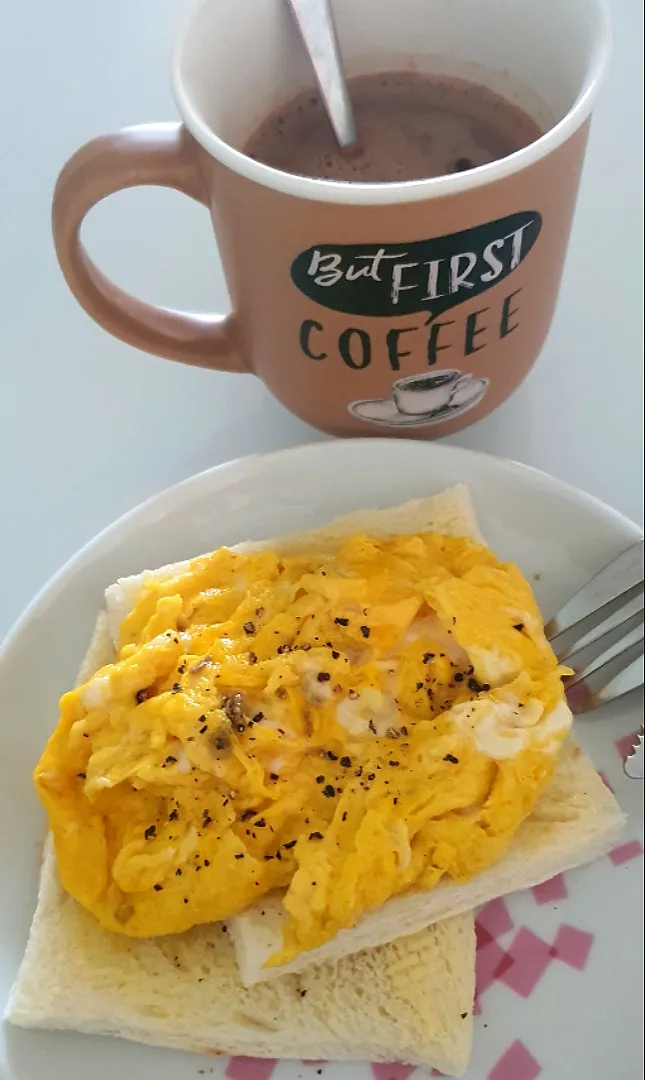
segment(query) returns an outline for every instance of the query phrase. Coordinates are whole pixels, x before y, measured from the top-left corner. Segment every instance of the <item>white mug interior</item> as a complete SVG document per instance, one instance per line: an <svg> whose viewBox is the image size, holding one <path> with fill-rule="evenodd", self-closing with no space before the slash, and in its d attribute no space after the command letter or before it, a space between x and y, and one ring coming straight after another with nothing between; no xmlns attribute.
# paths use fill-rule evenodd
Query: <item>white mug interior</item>
<svg viewBox="0 0 645 1080"><path fill-rule="evenodd" d="M300 90L315 84L286 0L204 0L190 20L176 50L173 65L173 83L178 106L189 131L210 154L238 172L262 184L297 196L333 202L383 204L445 195L499 179L544 156L571 135L589 117L609 56L611 38L606 0L332 0L345 67L349 75L391 70L413 70L460 76L483 84L524 108L546 131L538 141L510 156L464 173L424 180L384 184L346 183L294 176L248 158L239 149L261 120Z"/></svg>

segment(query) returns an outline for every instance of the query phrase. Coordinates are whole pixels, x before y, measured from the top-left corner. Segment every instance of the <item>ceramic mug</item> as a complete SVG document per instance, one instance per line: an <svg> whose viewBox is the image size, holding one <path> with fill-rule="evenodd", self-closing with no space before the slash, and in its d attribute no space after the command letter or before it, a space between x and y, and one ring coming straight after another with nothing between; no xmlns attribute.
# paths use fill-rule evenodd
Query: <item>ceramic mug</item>
<svg viewBox="0 0 645 1080"><path fill-rule="evenodd" d="M93 140L69 161L59 177L52 206L56 252L68 284L83 307L101 326L133 346L184 363L259 376L286 408L317 428L340 436L398 433L397 412L391 385L404 376L427 374L434 366L468 370L486 388L474 405L437 422L406 417L404 434L425 437L452 433L489 413L512 393L532 367L550 326L560 282L592 110L610 52L610 31L605 0L338 0L333 6L348 74L409 69L470 78L515 101L539 122L546 134L525 149L474 170L421 181L373 184L332 182L282 173L244 155L239 148L264 117L313 80L285 0L205 0L190 20L173 57L173 83L182 123L143 125ZM130 296L109 281L91 261L79 238L83 219L96 202L117 191L139 185L163 185L180 191L209 207L232 303L229 314L195 315L154 307Z"/></svg>

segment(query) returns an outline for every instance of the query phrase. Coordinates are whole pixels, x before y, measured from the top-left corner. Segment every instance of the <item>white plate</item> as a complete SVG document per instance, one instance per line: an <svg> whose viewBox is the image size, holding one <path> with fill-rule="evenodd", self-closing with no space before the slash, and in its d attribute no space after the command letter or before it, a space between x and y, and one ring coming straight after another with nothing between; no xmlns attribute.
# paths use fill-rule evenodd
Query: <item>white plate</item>
<svg viewBox="0 0 645 1080"><path fill-rule="evenodd" d="M104 588L117 577L249 538L260 539L295 529L310 528L355 508L394 505L462 481L469 484L488 543L502 556L516 560L533 584L547 616L594 572L641 536L639 528L601 503L549 477L513 463L451 447L403 441L359 440L330 442L237 461L203 473L163 493L113 524L66 565L29 607L0 652L0 696L3 726L0 759L0 862L3 890L0 918L0 1005L4 1004L22 954L35 901L44 820L29 777L57 717L57 698L72 682L89 637ZM623 777L617 743L640 725L641 698L618 703L610 712L577 722L577 734L613 787L630 820L622 850L540 891L515 895L486 909L481 918L480 978L486 982L495 969L499 976L481 994L470 1080L637 1080L641 1060L642 876L642 784ZM5 1025L0 1056L2 1080L195 1080L199 1074L232 1080L267 1080L274 1070L271 1064L197 1057L101 1038L17 1030ZM334 1065L295 1064L276 1065L275 1080L329 1080L405 1080L411 1071L400 1066Z"/></svg>

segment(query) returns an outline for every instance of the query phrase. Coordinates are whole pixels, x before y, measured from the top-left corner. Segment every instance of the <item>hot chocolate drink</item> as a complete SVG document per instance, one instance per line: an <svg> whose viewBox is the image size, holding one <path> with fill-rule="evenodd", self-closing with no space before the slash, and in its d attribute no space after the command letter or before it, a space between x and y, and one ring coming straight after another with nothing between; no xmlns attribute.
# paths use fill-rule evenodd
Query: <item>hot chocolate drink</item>
<svg viewBox="0 0 645 1080"><path fill-rule="evenodd" d="M243 147L246 154L273 168L298 175L346 182L392 182L418 180L465 171L505 157L535 141L543 133L534 119L514 104L484 86L453 77L428 75L412 72L393 72L353 77L348 84L355 115L358 138L357 147L343 151L338 146L318 93L306 90L264 119Z"/></svg>

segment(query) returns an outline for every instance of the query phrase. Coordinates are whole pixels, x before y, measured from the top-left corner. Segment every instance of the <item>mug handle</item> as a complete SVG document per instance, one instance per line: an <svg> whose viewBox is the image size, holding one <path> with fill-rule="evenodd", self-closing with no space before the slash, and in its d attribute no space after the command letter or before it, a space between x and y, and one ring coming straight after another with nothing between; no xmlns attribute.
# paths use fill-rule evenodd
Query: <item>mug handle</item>
<svg viewBox="0 0 645 1080"><path fill-rule="evenodd" d="M192 365L240 373L246 370L235 340L233 315L203 315L176 311L144 302L125 292L108 279L91 260L80 238L83 220L91 208L104 198L118 191L139 186L165 186L181 192L208 207L208 193L197 162L196 144L181 123L142 125L97 138L85 145L67 162L58 179L53 197L52 226L56 253L67 284L82 307L99 325L124 342L153 354Z"/></svg>

